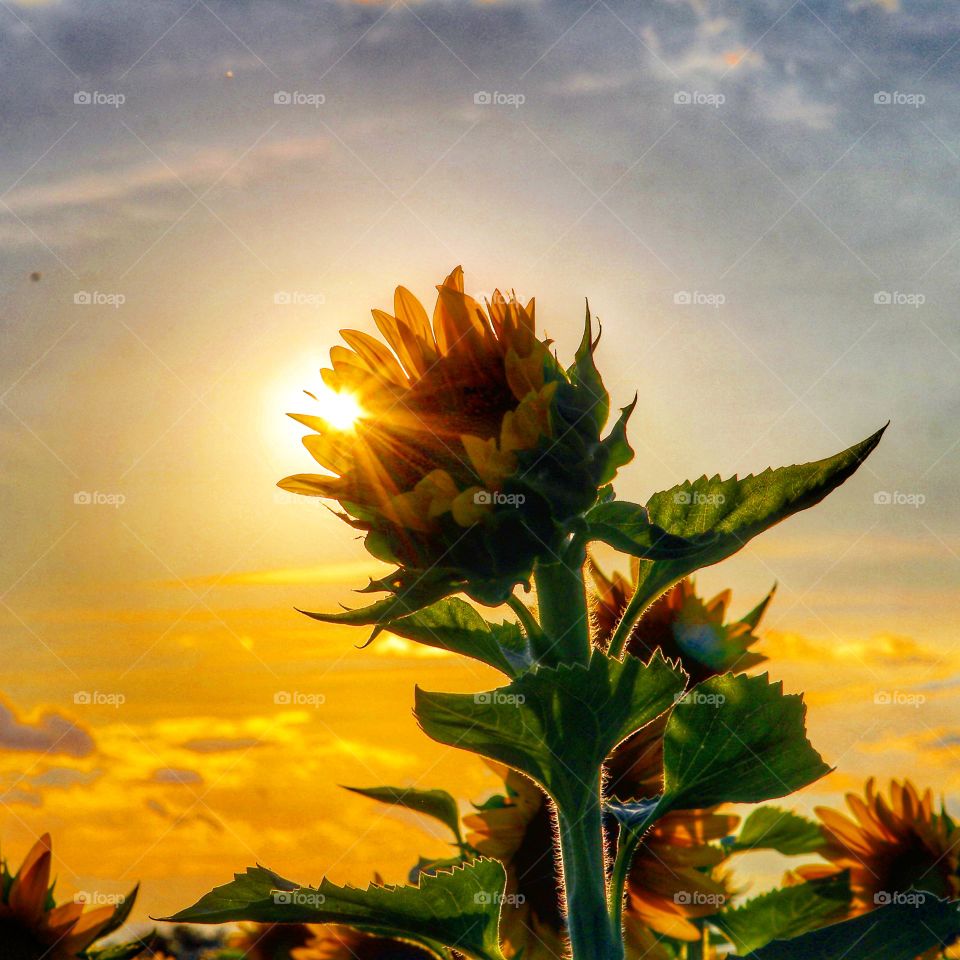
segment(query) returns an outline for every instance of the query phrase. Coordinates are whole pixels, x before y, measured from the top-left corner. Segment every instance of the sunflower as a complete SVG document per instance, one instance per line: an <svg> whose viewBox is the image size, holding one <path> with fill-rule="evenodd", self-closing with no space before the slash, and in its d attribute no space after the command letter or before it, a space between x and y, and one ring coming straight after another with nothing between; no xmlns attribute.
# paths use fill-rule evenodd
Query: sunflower
<svg viewBox="0 0 960 960"><path fill-rule="evenodd" d="M312 925L308 926L308 939L304 945L293 949L288 956L293 960L430 960L432 954L412 944L393 939L362 933L351 928L337 925Z"/></svg>
<svg viewBox="0 0 960 960"><path fill-rule="evenodd" d="M242 951L242 960L289 960L294 949L305 945L311 937L311 930L304 924L289 924L277 923L273 924L245 923L227 937L227 946L234 950Z"/></svg>
<svg viewBox="0 0 960 960"><path fill-rule="evenodd" d="M853 897L851 913L855 915L865 913L911 890L953 900L960 897L960 832L941 804L940 811L935 810L932 792L928 789L921 795L910 781L890 781L889 799L877 790L872 777L866 782L864 797L850 793L846 798L852 818L825 806L815 809L827 840L820 854L837 870L849 870ZM806 880L824 873L822 866L799 867L796 872Z"/></svg>
<svg viewBox="0 0 960 960"><path fill-rule="evenodd" d="M11 874L6 859L2 863L2 893L0 897L0 940L4 960L76 960L97 940L118 928L124 921L133 905L136 889L117 906L110 905L87 911L80 899L56 906L50 881L52 855L50 835L45 833L33 846L15 874ZM116 956L133 956L141 949L137 945Z"/></svg>
<svg viewBox="0 0 960 960"><path fill-rule="evenodd" d="M418 607L462 588L483 603L502 604L518 583L528 582L535 559L557 548L571 523L597 501L598 491L631 456L621 425L604 441L599 437L610 403L591 359L595 347L589 323L574 365L566 372L536 333L534 300L525 305L497 291L485 307L463 292L463 271L458 266L440 286L431 324L422 304L404 287L396 288L393 314L374 309L373 318L386 344L361 330L342 330L346 345L331 348L331 368L320 371L327 389L354 399L361 413L351 428L337 427L323 412L290 415L315 432L303 438L309 452L328 474L297 474L279 482L286 491L336 500L343 509L342 518L366 534L366 548L378 558L398 565L398 572L375 587L409 597L417 584Z"/></svg>
<svg viewBox="0 0 960 960"><path fill-rule="evenodd" d="M731 596L728 589L706 602L697 596L693 579L683 579L647 609L632 630L627 641L627 652L646 661L659 648L667 657L678 661L689 676L689 687L729 671L743 671L765 661L765 656L749 649L759 640L755 632L775 592L775 586L762 601L740 621L724 623ZM649 798L660 794L662 787L662 736L667 717L663 717L639 731L622 744L608 762L610 793L625 799ZM632 561L630 580L617 572L607 577L592 558L587 563L593 587L590 598L593 643L602 649L606 647L634 592L640 569L640 560Z"/></svg>

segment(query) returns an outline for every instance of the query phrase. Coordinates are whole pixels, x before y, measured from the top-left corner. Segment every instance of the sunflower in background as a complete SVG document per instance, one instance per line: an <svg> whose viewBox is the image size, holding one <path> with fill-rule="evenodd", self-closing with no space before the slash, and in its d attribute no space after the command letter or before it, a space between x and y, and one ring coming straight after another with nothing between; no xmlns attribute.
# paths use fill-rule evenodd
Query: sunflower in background
<svg viewBox="0 0 960 960"><path fill-rule="evenodd" d="M951 900L960 898L960 831L942 805L935 810L932 791L928 789L921 795L910 781L890 781L889 799L877 790L874 777L866 783L863 797L850 793L846 798L852 818L825 806L816 808L827 841L820 852L830 867L810 866L797 868L796 874L805 879L833 871L849 870L853 896L851 915L860 915L895 900L898 895L913 891Z"/></svg>
<svg viewBox="0 0 960 960"><path fill-rule="evenodd" d="M87 910L81 898L58 905L54 901L51 882L52 846L49 834L44 834L29 851L16 873L11 874L7 860L2 860L2 892L0 896L0 943L4 960L73 960L85 956L90 947L123 924L132 909L137 893L136 888L118 904ZM116 948L111 954L111 960L126 960L140 953L142 944Z"/></svg>
<svg viewBox="0 0 960 960"><path fill-rule="evenodd" d="M346 521L366 534L366 547L376 558L399 565L397 572L374 586L401 596L409 612L459 589L488 605L504 603L518 583L528 583L536 557L558 552L570 524L597 501L599 490L632 455L622 432L627 413L607 439L599 437L609 412L609 400L592 360L594 347L589 322L574 366L564 371L549 349L550 341L536 336L534 300L525 305L496 291L485 307L464 292L463 271L458 266L439 287L432 323L420 302L404 287L396 288L393 314L374 309L373 317L385 343L362 331L342 330L347 347L331 348L331 368L320 371L326 388L356 401L360 416L346 429L330 423L321 404L316 413L290 415L316 432L303 438L305 446L327 474L297 474L279 482L286 491L339 501Z"/></svg>

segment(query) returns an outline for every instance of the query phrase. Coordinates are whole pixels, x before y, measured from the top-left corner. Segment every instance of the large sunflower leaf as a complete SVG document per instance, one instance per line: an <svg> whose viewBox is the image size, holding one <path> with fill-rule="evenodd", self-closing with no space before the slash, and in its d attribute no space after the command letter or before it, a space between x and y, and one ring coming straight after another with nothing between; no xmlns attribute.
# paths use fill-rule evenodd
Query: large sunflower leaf
<svg viewBox="0 0 960 960"><path fill-rule="evenodd" d="M824 843L824 836L819 824L802 816L775 806L764 806L755 810L749 815L730 845L731 850L740 851L756 849L774 850L785 855L796 855L816 852Z"/></svg>
<svg viewBox="0 0 960 960"><path fill-rule="evenodd" d="M918 902L890 904L855 918L830 925L789 940L776 940L746 955L744 960L837 960L841 958L860 960L913 960L931 948L952 944L960 934L960 913L955 902L951 903L917 893Z"/></svg>
<svg viewBox="0 0 960 960"><path fill-rule="evenodd" d="M390 805L399 806L430 817L449 827L458 843L462 843L458 806L453 796L445 790L387 786L363 788L346 786L345 789L365 797Z"/></svg>
<svg viewBox="0 0 960 960"><path fill-rule="evenodd" d="M504 622L500 624L490 624L469 604L458 598L447 598L420 610L416 613L387 623L385 628L397 635L430 646L465 655L484 662L512 678L524 672L533 665L533 656L523 632L516 623Z"/></svg>
<svg viewBox="0 0 960 960"><path fill-rule="evenodd" d="M789 939L820 927L846 912L851 898L848 874L843 873L835 876L774 890L750 900L737 908L726 911L709 918L731 941L739 952L746 953L764 946L776 939Z"/></svg>
<svg viewBox="0 0 960 960"><path fill-rule="evenodd" d="M673 560L697 554L702 548L690 539L669 534L650 521L648 510L642 506L631 502L615 500L601 503L591 509L585 516L587 539L602 541L618 550L637 557L660 561Z"/></svg>
<svg viewBox="0 0 960 960"><path fill-rule="evenodd" d="M804 722L806 708L800 695L782 693L782 682L770 683L766 674L755 676L727 674L704 681L680 699L670 716L664 732L664 796L661 810L700 808L728 802L758 802L785 796L824 776L830 769L807 740Z"/></svg>
<svg viewBox="0 0 960 960"><path fill-rule="evenodd" d="M647 606L674 583L703 567L722 561L737 552L752 538L792 515L815 505L852 475L877 445L885 427L870 437L831 457L819 461L767 470L759 474L726 479L702 477L654 494L646 505L649 524L668 535L688 541L691 548L680 552L674 558L642 558L636 591L617 642L610 649L616 656L621 653L629 628Z"/></svg>
<svg viewBox="0 0 960 960"><path fill-rule="evenodd" d="M496 860L480 859L464 866L422 877L419 886L370 886L365 889L336 885L325 879L316 888L302 887L262 867L249 868L244 874L236 874L233 882L214 889L192 906L167 919L175 922L192 923L261 922L338 923L383 936L401 937L425 945L442 944L477 960L503 960L498 941L498 925L505 875L502 865Z"/></svg>
<svg viewBox="0 0 960 960"><path fill-rule="evenodd" d="M585 785L594 783L605 758L623 739L668 709L685 686L685 675L657 651L647 665L630 655L620 662L595 650L588 665L565 664L555 668L536 668L503 688L476 694L429 693L417 688L415 713L423 730L436 741L468 750L518 769L545 788L564 812L574 816Z"/></svg>

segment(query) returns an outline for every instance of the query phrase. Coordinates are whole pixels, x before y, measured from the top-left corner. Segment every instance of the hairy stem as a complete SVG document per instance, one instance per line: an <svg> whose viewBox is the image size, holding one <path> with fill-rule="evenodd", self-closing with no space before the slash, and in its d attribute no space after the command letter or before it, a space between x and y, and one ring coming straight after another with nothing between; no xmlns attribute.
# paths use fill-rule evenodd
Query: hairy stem
<svg viewBox="0 0 960 960"><path fill-rule="evenodd" d="M531 611L521 599L515 595L511 595L508 599L507 604L517 616L530 643L535 646L542 637L542 631L539 624Z"/></svg>
<svg viewBox="0 0 960 960"><path fill-rule="evenodd" d="M544 636L541 644L536 647L539 662L549 665L564 663L588 663L590 656L589 624L583 571L584 553L582 545L575 544L557 562L546 564L538 561L534 573L540 621Z"/></svg>
<svg viewBox="0 0 960 960"><path fill-rule="evenodd" d="M607 904L601 816L600 783L598 777L593 797L585 796L583 805L574 818L560 811L558 817L567 913L567 922L573 960L623 960L624 952L621 934L611 921Z"/></svg>

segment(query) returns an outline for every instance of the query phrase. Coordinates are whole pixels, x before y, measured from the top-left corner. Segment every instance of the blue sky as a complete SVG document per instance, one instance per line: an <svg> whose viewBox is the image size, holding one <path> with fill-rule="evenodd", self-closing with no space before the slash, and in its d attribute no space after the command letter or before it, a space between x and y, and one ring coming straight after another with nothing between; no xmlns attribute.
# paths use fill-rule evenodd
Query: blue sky
<svg viewBox="0 0 960 960"><path fill-rule="evenodd" d="M439 2L404 3L71 2L0 3L0 277L3 283L0 430L5 452L2 632L17 658L0 667L12 771L26 750L36 768L8 797L6 831L25 841L40 822L117 821L132 810L189 810L190 771L225 787L206 800L232 828L169 814L171 835L148 858L136 835L102 838L143 870L171 870L184 829L197 853L189 868L198 889L253 852L279 869L299 850L293 798L275 793L256 802L290 815L272 834L236 801L263 769L234 749L272 730L272 760L306 780L321 755L345 780L364 749L374 776L413 777L426 756L409 722L395 753L371 754L383 738L345 691L371 670L402 711L421 662L402 649L357 654L352 635L304 624L290 610L344 601L367 569L360 546L325 511L276 495L274 481L307 465L295 426L284 422L344 326L371 329L368 308L388 304L398 282L430 300L433 285L461 262L474 295L505 286L538 300L538 320L569 356L587 298L605 325L600 355L608 385L621 404L640 392L630 436L638 453L620 493L636 499L700 473L744 473L835 453L892 419L886 439L858 476L820 508L777 529L734 560L701 576L707 593L732 584L744 609L777 579L781 587L770 617L786 673L818 703L816 724L854 771L902 768L907 759L954 791L950 683L960 669L955 637L960 560L957 277L960 258L960 8L947 3ZM272 721L272 692L314 669L338 710ZM898 687L927 691L926 711L875 713L872 692ZM352 861L359 880L381 851L401 857L384 824ZM127 693L123 707L83 713L72 694L89 689ZM365 817L316 826L312 844L352 837ZM435 684L479 684L478 675L430 661ZM73 728L74 753L44 754L44 735ZM316 809L335 810L333 791L300 784ZM214 724L224 751L187 748ZM113 496L113 504L76 502L83 492ZM139 741L151 754L121 763Z"/></svg>

